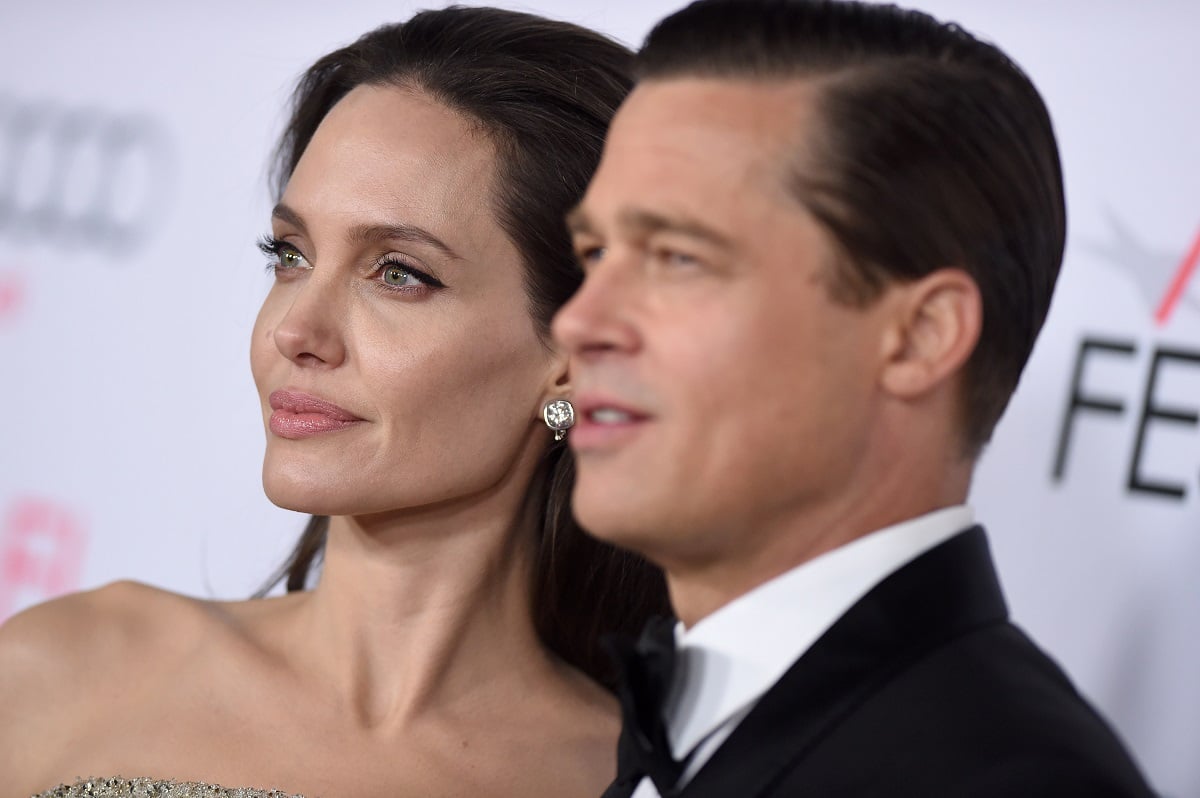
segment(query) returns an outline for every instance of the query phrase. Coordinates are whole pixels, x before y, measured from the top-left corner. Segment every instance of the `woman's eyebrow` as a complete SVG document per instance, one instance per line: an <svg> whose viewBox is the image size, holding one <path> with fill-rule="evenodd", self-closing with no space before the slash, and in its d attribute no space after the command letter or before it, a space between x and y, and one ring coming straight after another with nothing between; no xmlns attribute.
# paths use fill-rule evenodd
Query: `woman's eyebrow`
<svg viewBox="0 0 1200 798"><path fill-rule="evenodd" d="M350 228L347 240L357 244L370 243L386 240L401 240L424 244L437 250L450 259L461 260L461 256L439 238L429 231L418 226L406 223L359 225Z"/></svg>
<svg viewBox="0 0 1200 798"><path fill-rule="evenodd" d="M277 219L296 228L307 236L307 228L302 216L296 211L281 201L280 203L276 204L272 211L272 219Z"/></svg>
<svg viewBox="0 0 1200 798"><path fill-rule="evenodd" d="M347 233L347 239L354 244L372 243L387 240L400 240L424 244L434 248L450 259L462 260L461 256L437 236L422 227L406 223L393 223L391 224L364 224L351 227ZM273 208L272 217L296 228L307 236L307 227L301 214L286 204L281 202Z"/></svg>

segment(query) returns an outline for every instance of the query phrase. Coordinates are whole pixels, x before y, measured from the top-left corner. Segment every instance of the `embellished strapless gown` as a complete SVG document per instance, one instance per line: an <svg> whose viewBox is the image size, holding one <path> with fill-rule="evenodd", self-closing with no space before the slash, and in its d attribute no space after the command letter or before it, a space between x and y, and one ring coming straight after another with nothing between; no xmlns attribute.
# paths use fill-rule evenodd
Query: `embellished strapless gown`
<svg viewBox="0 0 1200 798"><path fill-rule="evenodd" d="M298 795L291 795L281 791L250 788L227 788L212 784L168 781L145 778L126 779L122 778L82 779L70 785L64 784L35 796L32 798L305 798Z"/></svg>

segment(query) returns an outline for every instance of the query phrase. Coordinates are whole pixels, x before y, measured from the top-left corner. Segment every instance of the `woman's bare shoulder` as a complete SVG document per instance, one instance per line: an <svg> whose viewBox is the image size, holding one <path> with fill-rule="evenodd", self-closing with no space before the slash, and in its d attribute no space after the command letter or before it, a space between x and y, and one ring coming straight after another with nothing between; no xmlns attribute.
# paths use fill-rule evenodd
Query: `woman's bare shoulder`
<svg viewBox="0 0 1200 798"><path fill-rule="evenodd" d="M194 637L203 616L201 602L138 583L119 582L98 589L64 596L24 610L0 626L0 772L11 773L19 783L23 774L35 774L45 759L53 755L52 746L69 746L73 731L102 722L110 707L154 669L172 661L181 640Z"/></svg>
<svg viewBox="0 0 1200 798"><path fill-rule="evenodd" d="M50 716L58 706L74 709L80 706L101 708L107 696L119 701L130 692L114 688L172 673L178 675L200 649L227 648L230 639L251 637L262 624L254 622L284 600L223 602L194 598L133 581L119 581L97 589L72 594L26 609L0 626L0 708L1 719L10 707L22 705Z"/></svg>
<svg viewBox="0 0 1200 798"><path fill-rule="evenodd" d="M200 622L202 602L137 582L121 581L93 590L71 594L34 606L12 617L0 627L0 673L26 675L31 678L52 680L60 673L73 670L102 671L113 665L123 665L145 653L137 648L139 644L155 638L165 629L179 629Z"/></svg>
<svg viewBox="0 0 1200 798"><path fill-rule="evenodd" d="M61 708L89 706L99 697L114 693L114 686L137 679L142 672L170 658L176 648L193 639L204 617L203 602L136 582L122 581L89 591L72 594L37 605L19 613L0 625L0 717L12 712L35 713L47 719L57 717Z"/></svg>

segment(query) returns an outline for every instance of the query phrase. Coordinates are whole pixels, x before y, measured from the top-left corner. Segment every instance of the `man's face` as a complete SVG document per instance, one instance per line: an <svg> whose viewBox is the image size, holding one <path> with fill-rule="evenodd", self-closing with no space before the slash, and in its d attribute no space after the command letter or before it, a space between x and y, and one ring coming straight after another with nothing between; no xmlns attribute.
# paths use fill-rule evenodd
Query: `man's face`
<svg viewBox="0 0 1200 798"><path fill-rule="evenodd" d="M787 188L795 164L804 169L807 139L814 127L813 89L802 81L763 83L709 79L675 79L642 83L614 120L600 167L570 223L587 279L554 321L554 334L572 355L574 397L580 419L568 438L579 462L573 509L584 526L601 538L642 551L663 565L700 565L768 550L768 540L816 518L836 519L846 501L845 487L855 476L854 464L869 443L878 400L874 366L880 358L882 321L876 309L854 309L830 300L828 286L835 259L831 240Z"/></svg>

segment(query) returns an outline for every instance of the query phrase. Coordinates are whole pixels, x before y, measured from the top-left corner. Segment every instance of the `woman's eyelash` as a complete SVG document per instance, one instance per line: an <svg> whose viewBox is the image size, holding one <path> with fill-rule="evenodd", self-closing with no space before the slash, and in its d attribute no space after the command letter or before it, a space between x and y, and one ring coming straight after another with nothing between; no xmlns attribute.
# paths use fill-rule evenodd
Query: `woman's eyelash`
<svg viewBox="0 0 1200 798"><path fill-rule="evenodd" d="M272 235L263 235L257 242L258 249L268 258L267 271L277 273L280 268L293 268L293 266L283 264L281 259L287 256L294 256L299 259L303 259L303 255L295 246ZM427 288L434 289L445 288L444 283L426 272L413 266L405 260L392 256L384 259L378 263L375 273L385 275L390 270L402 272ZM402 290L415 288L415 286L398 286L388 282L386 278L382 281L391 290Z"/></svg>
<svg viewBox="0 0 1200 798"><path fill-rule="evenodd" d="M267 272L273 271L281 266L281 257L286 254L293 254L302 258L303 256L296 247L271 235L264 235L257 241L257 247L268 259Z"/></svg>
<svg viewBox="0 0 1200 798"><path fill-rule="evenodd" d="M282 241L270 235L263 235L258 239L257 244L258 249L265 255L269 257L278 255L284 245Z"/></svg>

